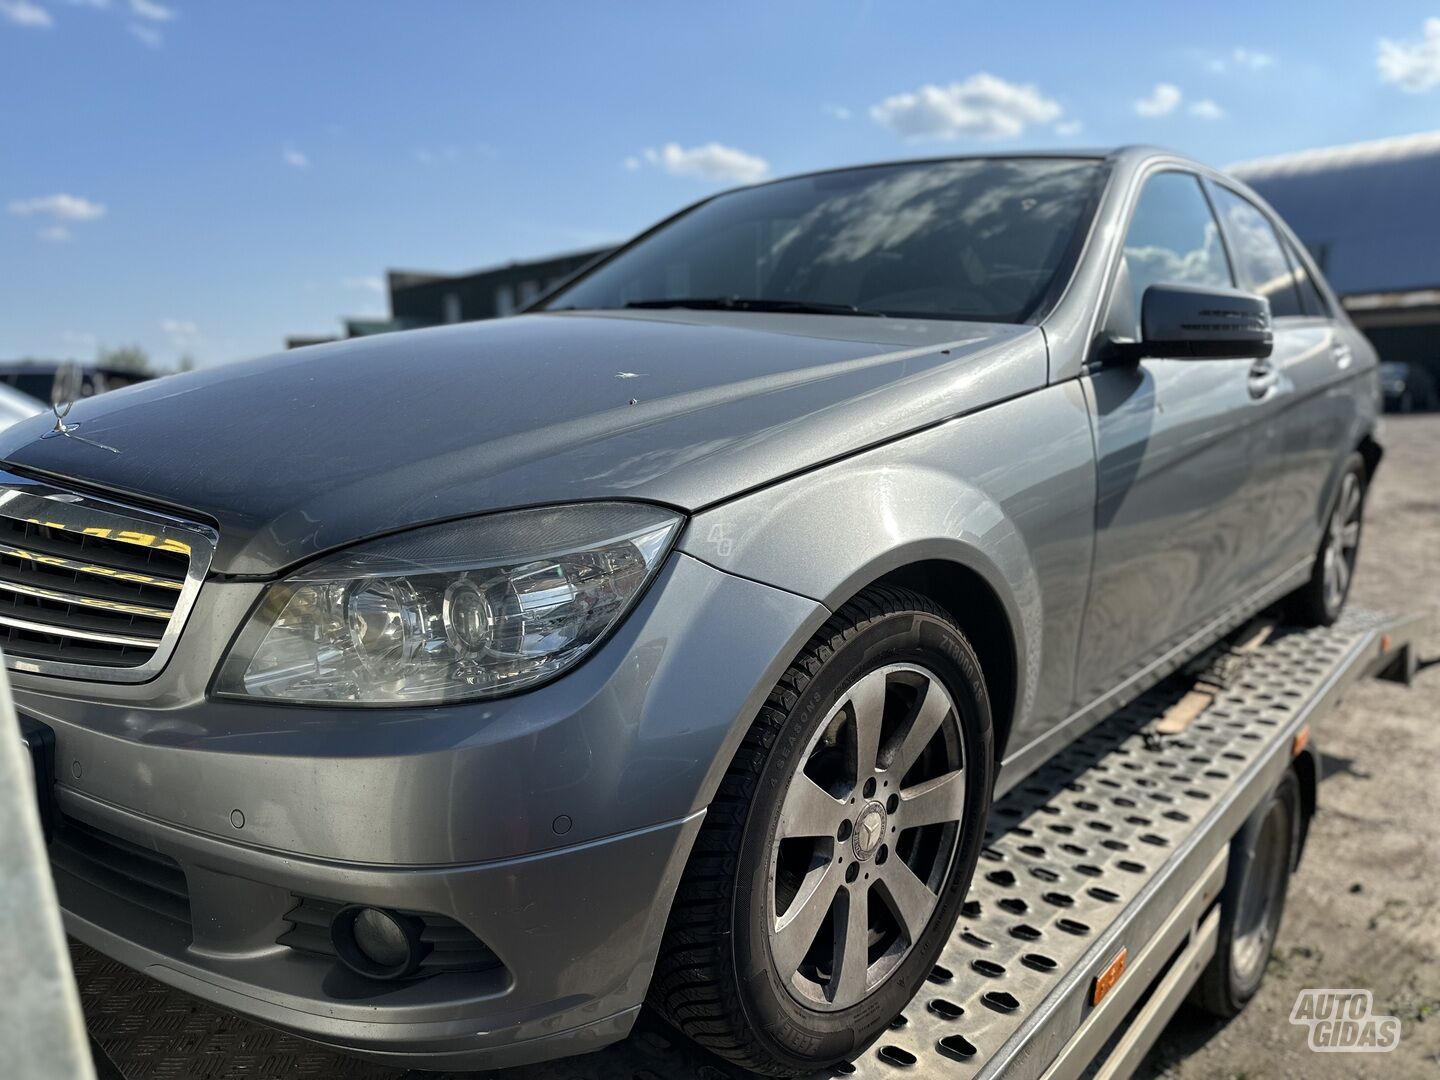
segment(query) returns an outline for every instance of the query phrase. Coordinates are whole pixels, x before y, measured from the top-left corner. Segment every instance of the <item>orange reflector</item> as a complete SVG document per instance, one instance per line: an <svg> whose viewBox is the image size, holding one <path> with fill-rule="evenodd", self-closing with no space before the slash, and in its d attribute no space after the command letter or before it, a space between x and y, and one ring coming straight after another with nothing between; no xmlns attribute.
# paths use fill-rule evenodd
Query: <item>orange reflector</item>
<svg viewBox="0 0 1440 1080"><path fill-rule="evenodd" d="M1387 633L1382 635L1380 642L1380 651L1387 654L1390 650L1392 645L1392 639L1391 635Z"/></svg>
<svg viewBox="0 0 1440 1080"><path fill-rule="evenodd" d="M1309 742L1311 733L1308 723L1298 731L1294 737L1292 747L1292 756L1298 756L1307 746Z"/></svg>
<svg viewBox="0 0 1440 1080"><path fill-rule="evenodd" d="M1098 1006L1107 994L1112 990L1123 974L1125 969L1128 953L1127 948L1122 948L1101 974L1096 977L1092 993L1092 1006Z"/></svg>

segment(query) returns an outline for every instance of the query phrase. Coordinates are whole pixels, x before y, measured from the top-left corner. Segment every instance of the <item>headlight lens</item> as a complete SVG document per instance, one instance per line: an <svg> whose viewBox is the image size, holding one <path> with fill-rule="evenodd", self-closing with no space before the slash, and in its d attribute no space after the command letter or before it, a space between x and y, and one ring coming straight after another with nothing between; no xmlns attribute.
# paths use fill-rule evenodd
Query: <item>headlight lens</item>
<svg viewBox="0 0 1440 1080"><path fill-rule="evenodd" d="M334 704L423 704L499 695L540 684L575 664L620 620L653 574L672 542L682 518L673 512L641 504L593 503L506 513L429 527L346 550L273 585L223 664L216 691L222 695Z"/></svg>

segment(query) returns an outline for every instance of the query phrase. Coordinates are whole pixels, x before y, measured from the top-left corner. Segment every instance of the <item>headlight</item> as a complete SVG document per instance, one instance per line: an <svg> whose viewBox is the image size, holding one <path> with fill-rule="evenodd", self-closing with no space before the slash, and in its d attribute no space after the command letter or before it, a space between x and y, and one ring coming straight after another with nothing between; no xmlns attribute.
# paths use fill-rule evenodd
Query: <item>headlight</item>
<svg viewBox="0 0 1440 1080"><path fill-rule="evenodd" d="M653 574L670 545L682 518L673 512L641 504L593 503L506 513L424 528L355 547L321 560L271 587L223 663L216 691L222 695L334 704L422 704L501 695L544 682L578 662L623 616Z"/></svg>

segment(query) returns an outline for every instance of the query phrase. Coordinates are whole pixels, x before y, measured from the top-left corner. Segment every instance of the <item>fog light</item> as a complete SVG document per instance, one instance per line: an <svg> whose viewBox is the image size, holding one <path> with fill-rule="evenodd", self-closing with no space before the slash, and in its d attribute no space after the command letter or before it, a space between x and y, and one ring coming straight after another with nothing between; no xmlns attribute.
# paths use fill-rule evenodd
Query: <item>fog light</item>
<svg viewBox="0 0 1440 1080"><path fill-rule="evenodd" d="M425 954L426 948L421 941L422 924L419 919L388 910L351 904L338 912L331 923L331 937L337 956L352 970L366 977L378 979L399 979L413 975Z"/></svg>

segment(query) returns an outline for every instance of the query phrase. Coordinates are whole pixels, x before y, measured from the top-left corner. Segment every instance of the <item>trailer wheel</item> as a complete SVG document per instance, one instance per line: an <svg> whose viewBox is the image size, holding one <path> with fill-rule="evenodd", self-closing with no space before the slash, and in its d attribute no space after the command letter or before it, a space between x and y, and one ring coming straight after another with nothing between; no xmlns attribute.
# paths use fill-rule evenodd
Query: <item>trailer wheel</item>
<svg viewBox="0 0 1440 1080"><path fill-rule="evenodd" d="M959 913L982 844L993 782L992 726L986 687L974 650L950 617L930 600L909 590L873 586L840 608L789 667L760 711L711 804L675 899L649 995L652 1005L679 1030L711 1051L753 1072L779 1077L808 1075L860 1053L900 1013L931 972Z"/></svg>
<svg viewBox="0 0 1440 1080"><path fill-rule="evenodd" d="M1192 991L1191 1002L1214 1016L1228 1019L1238 1014L1259 989L1282 919L1290 873L1295 865L1301 813L1300 786L1292 768L1267 800L1251 816L1231 842L1228 876L1220 898L1220 923L1216 952Z"/></svg>

